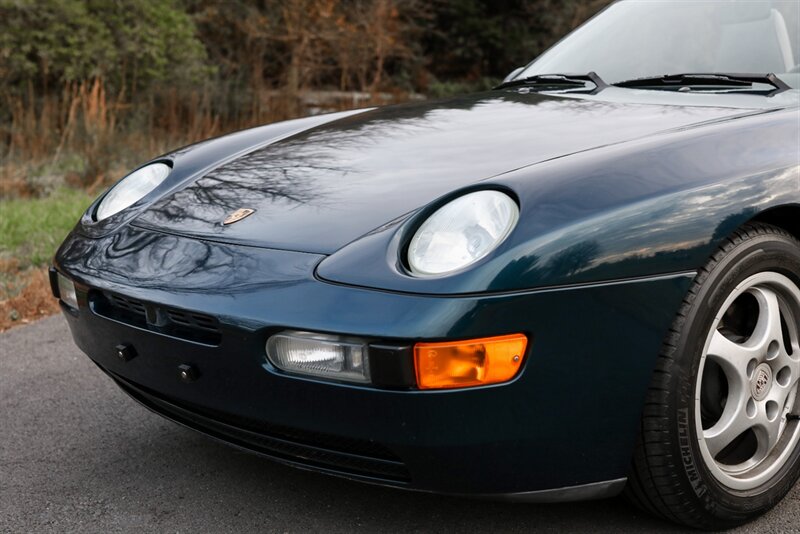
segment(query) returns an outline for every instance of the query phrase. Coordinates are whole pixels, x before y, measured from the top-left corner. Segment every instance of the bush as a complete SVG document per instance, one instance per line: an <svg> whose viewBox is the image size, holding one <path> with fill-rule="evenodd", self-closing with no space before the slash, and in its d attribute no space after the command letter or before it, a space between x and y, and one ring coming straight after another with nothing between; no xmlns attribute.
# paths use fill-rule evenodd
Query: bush
<svg viewBox="0 0 800 534"><path fill-rule="evenodd" d="M0 83L5 94L19 94L31 91L46 92L50 89L58 89L68 83L101 78L112 93L127 93L131 98L155 82L169 79L170 83L195 83L207 72L205 46L198 39L193 21L179 2L167 0L138 0L134 2L120 2L113 0L0 0Z"/></svg>

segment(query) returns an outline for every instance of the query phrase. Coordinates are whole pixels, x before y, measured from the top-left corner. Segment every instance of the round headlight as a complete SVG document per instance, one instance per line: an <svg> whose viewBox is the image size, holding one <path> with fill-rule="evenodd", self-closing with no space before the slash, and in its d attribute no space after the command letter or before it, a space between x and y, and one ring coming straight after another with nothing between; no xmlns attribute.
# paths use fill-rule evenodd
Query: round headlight
<svg viewBox="0 0 800 534"><path fill-rule="evenodd" d="M433 213L420 227L412 238L408 252L408 261L413 273L421 275L439 275L462 269L486 256L506 239L517 223L519 216L519 208L514 200L502 192L491 190L485 190L467 194L455 199Z"/></svg>
<svg viewBox="0 0 800 534"><path fill-rule="evenodd" d="M165 180L171 171L171 167L163 163L154 163L138 169L124 178L109 191L98 205L95 216L97 221L103 220L127 208L151 192Z"/></svg>

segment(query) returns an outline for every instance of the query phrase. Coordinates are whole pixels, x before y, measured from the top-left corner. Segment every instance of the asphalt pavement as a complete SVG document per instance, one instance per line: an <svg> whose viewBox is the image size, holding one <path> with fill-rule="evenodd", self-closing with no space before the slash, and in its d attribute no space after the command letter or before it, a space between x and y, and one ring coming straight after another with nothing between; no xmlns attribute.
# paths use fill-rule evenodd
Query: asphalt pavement
<svg viewBox="0 0 800 534"><path fill-rule="evenodd" d="M73 344L63 317L56 316L0 334L0 532L353 532L678 532L672 525L655 520L619 499L582 503L551 505L512 504L462 499L381 488L294 469L225 446L165 420L143 408L120 392ZM774 511L738 532L800 532L800 486Z"/></svg>

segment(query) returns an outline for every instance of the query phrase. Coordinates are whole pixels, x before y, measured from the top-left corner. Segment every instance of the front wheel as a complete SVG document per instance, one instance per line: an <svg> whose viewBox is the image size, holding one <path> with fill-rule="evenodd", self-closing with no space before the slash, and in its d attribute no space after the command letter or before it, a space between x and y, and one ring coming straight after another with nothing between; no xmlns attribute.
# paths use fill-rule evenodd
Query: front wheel
<svg viewBox="0 0 800 534"><path fill-rule="evenodd" d="M696 278L665 342L646 399L640 433L626 492L637 505L666 518L694 528L717 529L740 525L769 510L786 495L800 475L800 288L800 242L788 233L770 225L756 224L743 228L726 241Z"/></svg>

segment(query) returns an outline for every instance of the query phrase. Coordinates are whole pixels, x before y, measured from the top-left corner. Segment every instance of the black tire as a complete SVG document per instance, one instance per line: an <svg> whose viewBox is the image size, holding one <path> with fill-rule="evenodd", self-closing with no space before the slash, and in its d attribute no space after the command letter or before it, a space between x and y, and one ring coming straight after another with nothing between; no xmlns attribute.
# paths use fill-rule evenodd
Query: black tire
<svg viewBox="0 0 800 534"><path fill-rule="evenodd" d="M743 227L724 242L697 276L664 342L646 398L639 435L625 492L627 497L640 508L666 519L692 528L715 530L734 527L750 521L775 506L790 490L800 475L800 446L796 446L780 470L766 482L749 491L734 490L722 484L712 475L699 449L695 419L694 392L702 353L717 312L738 284L756 274L767 271L779 272L800 286L800 241L784 230L770 225L754 223Z"/></svg>

